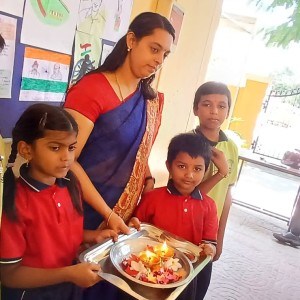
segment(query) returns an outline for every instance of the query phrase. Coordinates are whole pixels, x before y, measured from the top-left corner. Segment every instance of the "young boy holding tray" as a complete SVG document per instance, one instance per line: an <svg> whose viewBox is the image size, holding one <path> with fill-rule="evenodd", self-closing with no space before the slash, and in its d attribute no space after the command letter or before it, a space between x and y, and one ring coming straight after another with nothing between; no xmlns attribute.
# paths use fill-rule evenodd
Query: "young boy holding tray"
<svg viewBox="0 0 300 300"><path fill-rule="evenodd" d="M199 252L203 252L206 255L214 256L216 252L216 244L218 225L216 206L213 200L206 195L202 194L197 187L203 179L205 172L210 162L211 154L210 145L197 135L190 133L184 133L174 137L169 144L166 164L170 177L167 186L158 188L144 194L134 214L141 222L146 222L179 236L199 246ZM205 294L208 286L201 285L197 287L197 281L193 280L191 284L185 290L178 299L194 299L196 290L203 289ZM201 276L207 276L200 271Z"/></svg>

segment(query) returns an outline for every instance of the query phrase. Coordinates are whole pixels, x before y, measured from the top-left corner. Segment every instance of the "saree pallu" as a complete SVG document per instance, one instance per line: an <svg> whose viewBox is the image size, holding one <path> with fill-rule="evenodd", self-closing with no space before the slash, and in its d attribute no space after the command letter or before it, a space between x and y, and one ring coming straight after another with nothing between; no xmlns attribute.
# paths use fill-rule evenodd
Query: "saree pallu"
<svg viewBox="0 0 300 300"><path fill-rule="evenodd" d="M138 90L132 97L120 106L100 116L96 122L89 138L78 160L97 190L104 199L107 204L126 221L130 218L135 208L142 190L148 158L160 121L160 114L159 99L145 101L141 91ZM84 229L96 229L104 218L87 203L83 201L84 217Z"/></svg>

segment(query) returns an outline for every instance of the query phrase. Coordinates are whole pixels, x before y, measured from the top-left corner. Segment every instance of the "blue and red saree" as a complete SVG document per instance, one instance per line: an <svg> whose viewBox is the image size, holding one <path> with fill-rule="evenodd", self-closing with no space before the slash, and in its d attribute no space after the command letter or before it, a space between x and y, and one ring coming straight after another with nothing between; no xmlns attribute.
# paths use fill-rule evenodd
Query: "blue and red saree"
<svg viewBox="0 0 300 300"><path fill-rule="evenodd" d="M126 102L116 108L105 113L98 118L84 148L79 156L78 161L84 169L87 174L94 185L106 202L116 213L126 221L130 218L136 206L143 187L148 158L160 123L161 115L161 107L159 98L145 101L141 91L137 90ZM84 224L85 229L96 229L103 220L103 217L84 201Z"/></svg>

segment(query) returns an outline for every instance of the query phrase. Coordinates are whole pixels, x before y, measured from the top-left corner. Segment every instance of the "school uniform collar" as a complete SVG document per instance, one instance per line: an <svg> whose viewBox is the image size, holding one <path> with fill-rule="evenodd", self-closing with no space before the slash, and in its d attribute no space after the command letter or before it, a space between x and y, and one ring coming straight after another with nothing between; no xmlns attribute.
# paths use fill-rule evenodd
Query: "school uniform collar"
<svg viewBox="0 0 300 300"><path fill-rule="evenodd" d="M178 191L174 185L173 180L171 179L169 179L167 186L167 190L170 194L175 195L182 196L182 194ZM190 195L193 198L197 200L203 200L202 194L198 188L195 188Z"/></svg>
<svg viewBox="0 0 300 300"><path fill-rule="evenodd" d="M196 129L193 130L193 133L197 134L204 138L211 146L215 147L219 142L228 141L228 139L225 133L221 130L219 132L219 138L218 142L212 141L207 138L200 130L200 127L198 126L197 125Z"/></svg>
<svg viewBox="0 0 300 300"><path fill-rule="evenodd" d="M28 172L29 170L29 166L28 168L26 164L23 164L20 168L20 176L19 178L26 184L30 187L37 192L39 192L46 189L50 187L50 186L44 183L38 181L29 176ZM60 187L65 187L66 185L66 181L70 181L69 180L68 178L57 178L55 184L59 186Z"/></svg>

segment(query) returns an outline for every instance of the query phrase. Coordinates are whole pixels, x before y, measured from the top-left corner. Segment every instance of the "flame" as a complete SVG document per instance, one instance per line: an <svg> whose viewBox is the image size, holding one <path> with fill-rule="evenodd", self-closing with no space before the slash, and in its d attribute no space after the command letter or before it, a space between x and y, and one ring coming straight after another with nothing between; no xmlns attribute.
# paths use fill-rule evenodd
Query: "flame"
<svg viewBox="0 0 300 300"><path fill-rule="evenodd" d="M153 256L153 253L151 251L147 250L145 252L147 258L149 258Z"/></svg>
<svg viewBox="0 0 300 300"><path fill-rule="evenodd" d="M161 249L163 252L167 252L168 251L168 247L166 243L166 242L165 240L161 248Z"/></svg>

